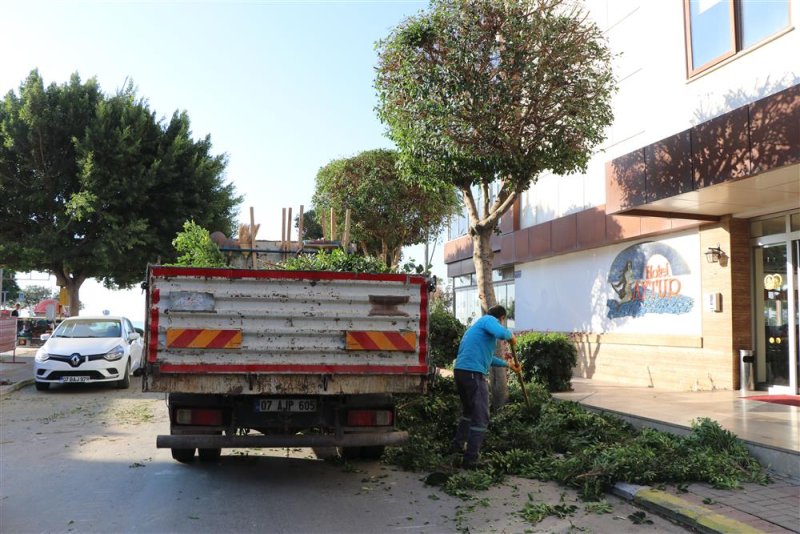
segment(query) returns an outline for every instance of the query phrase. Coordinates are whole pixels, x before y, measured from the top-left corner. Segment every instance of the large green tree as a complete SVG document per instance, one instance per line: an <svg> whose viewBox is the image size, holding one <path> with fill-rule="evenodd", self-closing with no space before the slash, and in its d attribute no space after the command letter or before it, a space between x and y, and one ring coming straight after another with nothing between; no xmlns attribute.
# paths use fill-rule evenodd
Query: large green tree
<svg viewBox="0 0 800 534"><path fill-rule="evenodd" d="M312 240L321 239L324 237L323 233L323 229L314 210L313 209L303 212L303 234L300 238L300 240ZM294 217L294 226L299 232L300 226L300 218L299 214Z"/></svg>
<svg viewBox="0 0 800 534"><path fill-rule="evenodd" d="M317 173L313 202L315 214L328 214L333 207L339 230L343 230L346 210L351 209L351 239L363 254L377 257L393 268L399 264L403 247L423 242L430 235L437 235L458 205L455 189L450 185L440 183L435 191L427 190L418 183L400 179L398 172L398 156L396 150L378 149L363 152L353 157L331 161Z"/></svg>
<svg viewBox="0 0 800 534"><path fill-rule="evenodd" d="M604 139L604 129L612 122L611 99L615 86L610 66L611 56L602 32L574 0L432 0L429 9L404 20L377 46L379 57L375 86L379 96L378 113L400 151L403 171L414 180L444 180L458 188L468 216L479 295L484 311L496 303L491 274L494 256L491 240L500 218L543 172L563 174L584 170L595 146Z"/></svg>
<svg viewBox="0 0 800 534"><path fill-rule="evenodd" d="M7 269L4 265L0 264L0 291L2 291L2 295L0 295L0 304L7 304L9 305L16 302L19 298L20 288L16 280L16 272L11 269Z"/></svg>
<svg viewBox="0 0 800 534"><path fill-rule="evenodd" d="M129 287L142 279L148 261L174 261L176 253L171 243L187 219L230 235L235 225L235 211L240 199L224 180L225 155L212 155L210 137L193 140L188 114L175 112L169 120L158 119L145 100L138 97L131 82L113 95L105 95L94 78L84 82L74 73L68 83L45 86L40 74L34 69L16 93L10 90L0 107L0 262L20 271L36 270L53 272L58 284L69 291L71 310L80 310L79 289L87 278L100 278L107 287Z"/></svg>

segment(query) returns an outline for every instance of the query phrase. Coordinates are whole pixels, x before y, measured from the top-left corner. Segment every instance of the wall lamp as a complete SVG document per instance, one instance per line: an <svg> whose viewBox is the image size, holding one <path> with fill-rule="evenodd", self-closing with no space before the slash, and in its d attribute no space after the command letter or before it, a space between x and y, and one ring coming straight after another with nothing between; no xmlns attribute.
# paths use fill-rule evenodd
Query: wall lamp
<svg viewBox="0 0 800 534"><path fill-rule="evenodd" d="M719 243L717 247L709 247L707 252L705 252L706 257L708 263L719 263L721 258L725 258L726 256L725 252L720 248Z"/></svg>

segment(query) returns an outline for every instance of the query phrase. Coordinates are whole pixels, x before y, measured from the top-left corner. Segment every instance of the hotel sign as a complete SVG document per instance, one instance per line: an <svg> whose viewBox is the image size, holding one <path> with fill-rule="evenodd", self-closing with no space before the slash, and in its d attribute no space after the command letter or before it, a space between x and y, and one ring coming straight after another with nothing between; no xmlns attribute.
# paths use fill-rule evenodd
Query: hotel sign
<svg viewBox="0 0 800 534"><path fill-rule="evenodd" d="M690 312L694 305L694 299L682 293L683 283L691 274L688 265L676 250L666 244L654 242L644 242L624 249L613 261L609 271L608 281L617 297L607 300L607 318L639 317L649 313L672 314L684 314Z"/></svg>

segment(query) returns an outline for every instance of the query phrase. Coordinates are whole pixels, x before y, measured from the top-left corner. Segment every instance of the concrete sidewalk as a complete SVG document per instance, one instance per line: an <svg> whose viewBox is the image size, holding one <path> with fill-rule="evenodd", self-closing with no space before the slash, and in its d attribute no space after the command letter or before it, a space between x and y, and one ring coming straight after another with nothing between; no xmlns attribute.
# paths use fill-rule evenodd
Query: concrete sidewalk
<svg viewBox="0 0 800 534"><path fill-rule="evenodd" d="M37 348L21 347L17 347L15 353L7 352L0 354L0 397L27 386L33 384L33 361Z"/></svg>
<svg viewBox="0 0 800 534"><path fill-rule="evenodd" d="M701 532L724 532L728 533L751 532L800 532L800 407L746 400L757 392L743 394L736 391L676 392L610 384L584 379L572 379L573 391L553 395L558 399L575 401L592 410L616 415L639 427L648 427L677 434L685 434L690 431L692 419L708 417L738 436L752 453L769 471L774 483L764 486L748 483L738 490L719 490L704 482L679 487L668 487L664 490L621 483L616 485L614 493L658 514Z"/></svg>
<svg viewBox="0 0 800 534"><path fill-rule="evenodd" d="M769 467L774 482L768 485L746 484L739 490L717 490L706 484L693 484L679 488L669 487L663 490L621 483L615 487L614 493L635 503L639 506L699 532L722 533L766 532L771 533L800 533L800 477L793 475L800 467L800 408L743 400L737 392L667 392L598 383L589 380L573 379L573 392L555 394L558 399L577 401L588 408L618 415L638 426L647 426L675 433L687 433L693 418L709 417L741 438L762 464ZM33 383L33 360L36 348L18 348L14 359L10 353L0 354L0 398Z"/></svg>

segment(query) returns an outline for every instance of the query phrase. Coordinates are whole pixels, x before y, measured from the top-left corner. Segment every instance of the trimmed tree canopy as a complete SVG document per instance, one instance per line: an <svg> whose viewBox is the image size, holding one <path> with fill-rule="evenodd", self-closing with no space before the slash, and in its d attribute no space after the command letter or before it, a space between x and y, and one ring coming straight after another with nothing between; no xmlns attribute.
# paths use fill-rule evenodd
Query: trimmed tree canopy
<svg viewBox="0 0 800 534"><path fill-rule="evenodd" d="M402 247L419 243L439 233L458 204L454 188L444 185L434 192L423 188L420 184L400 179L397 168L397 153L392 150L380 149L363 152L354 157L332 161L318 172L313 200L315 214L326 214L333 208L342 229L346 210L351 209L351 240L357 244L362 253L380 258L393 268L399 264Z"/></svg>
<svg viewBox="0 0 800 534"><path fill-rule="evenodd" d="M389 135L399 148L405 174L418 181L425 177L446 181L458 187L470 219L470 233L473 237L478 285L484 310L495 304L490 274L493 258L490 239L501 215L545 171L562 174L583 170L612 119L610 100L615 87L610 67L611 56L600 29L570 0L432 0L429 10L408 18L394 29L386 39L378 43L379 62L375 84L380 100L378 114L389 127ZM500 189L492 196L489 184L497 181ZM473 193L473 186L481 191L479 206Z"/></svg>
<svg viewBox="0 0 800 534"><path fill-rule="evenodd" d="M212 155L210 138L192 140L188 115L175 112L168 121L158 120L145 101L137 97L131 83L111 97L103 94L95 79L82 82L76 73L63 85L52 84L46 88L38 71L33 71L20 87L19 94L8 92L0 108L0 263L22 271L36 270L53 272L59 284L69 289L71 310L79 310L78 291L85 278L101 278L108 287L127 287L142 279L147 263L159 259L174 261L176 252L170 244L186 220L230 234L234 227L236 207L240 201L232 185L224 183L225 155Z"/></svg>

